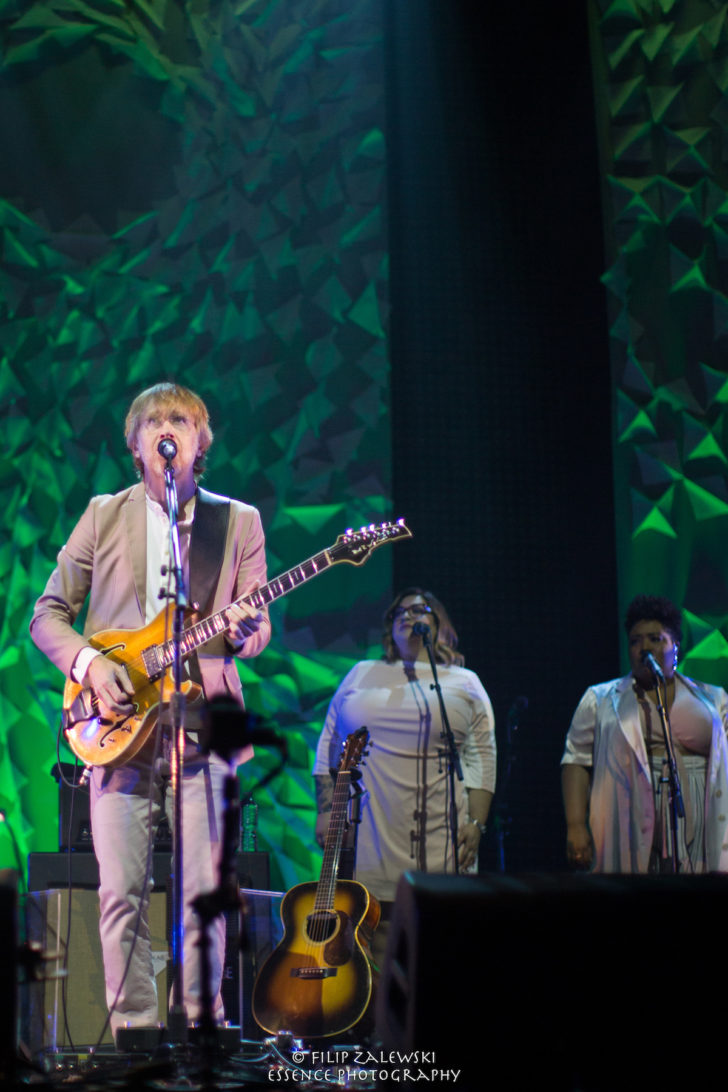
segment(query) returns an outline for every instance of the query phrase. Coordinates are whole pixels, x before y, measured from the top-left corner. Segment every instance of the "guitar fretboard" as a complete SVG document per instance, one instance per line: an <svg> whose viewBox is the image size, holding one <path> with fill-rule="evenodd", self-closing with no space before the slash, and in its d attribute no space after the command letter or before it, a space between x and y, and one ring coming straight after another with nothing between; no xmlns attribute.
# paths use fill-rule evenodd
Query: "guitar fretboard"
<svg viewBox="0 0 728 1092"><path fill-rule="evenodd" d="M342 544L337 543L328 550L324 550L284 573L252 592L235 600L235 604L246 604L259 610L292 591L325 570L336 561L337 546ZM182 653L183 657L189 656L193 651L228 629L228 606L222 610L184 629L181 642ZM172 664L174 656L173 642L169 640L162 643L159 647L160 670L168 667Z"/></svg>
<svg viewBox="0 0 728 1092"><path fill-rule="evenodd" d="M214 614L184 628L181 640L181 654L184 659L214 637L226 631L228 627L228 613L231 605L244 604L261 609L305 583L334 564L345 561L357 565L362 564L377 546L412 536L403 519L399 519L396 523L371 524L357 532L349 530L332 545L250 593L240 597L232 604ZM128 664L144 672L149 679L156 680L174 661L174 642L169 639L158 644L150 645L141 652L137 663Z"/></svg>
<svg viewBox="0 0 728 1092"><path fill-rule="evenodd" d="M314 901L314 911L333 911L334 903L339 862L346 817L346 808L348 803L351 774L350 770L340 770L337 776L334 792L331 814L324 850L321 873Z"/></svg>

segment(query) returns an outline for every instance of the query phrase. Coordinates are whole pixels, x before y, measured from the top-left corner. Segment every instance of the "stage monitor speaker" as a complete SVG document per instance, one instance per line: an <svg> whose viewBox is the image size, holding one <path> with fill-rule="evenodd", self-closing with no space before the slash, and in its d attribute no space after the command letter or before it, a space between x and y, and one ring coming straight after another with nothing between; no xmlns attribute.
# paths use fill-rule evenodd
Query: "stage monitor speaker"
<svg viewBox="0 0 728 1092"><path fill-rule="evenodd" d="M377 1031L389 1052L423 1052L437 1070L461 1070L460 1086L474 1087L496 1071L512 1090L541 1081L556 1089L674 1088L689 1068L694 1086L702 1065L705 1080L710 1074L712 1044L723 1042L725 1020L722 1006L723 940L728 912L728 876L640 876L552 875L463 877L406 873L399 882L376 1004Z"/></svg>
<svg viewBox="0 0 728 1092"><path fill-rule="evenodd" d="M0 1088L9 1087L14 1080L15 1070L16 1044L15 1040L18 956L17 901L17 876L13 870L0 870L0 889L0 936L4 937L2 964L0 971Z"/></svg>
<svg viewBox="0 0 728 1092"><path fill-rule="evenodd" d="M103 966L99 934L99 909L97 892L84 889L72 889L70 896L71 926L68 935L69 891L65 889L35 892L26 897L26 920L29 939L40 945L44 955L44 980L24 987L21 999L21 1039L32 1058L56 1049L94 1045L101 1034L107 1015ZM167 989L166 897L164 890L151 892L150 925L154 968L156 976L159 1004L159 1020L166 1023ZM108 1027L101 1041L111 1044L112 1036Z"/></svg>

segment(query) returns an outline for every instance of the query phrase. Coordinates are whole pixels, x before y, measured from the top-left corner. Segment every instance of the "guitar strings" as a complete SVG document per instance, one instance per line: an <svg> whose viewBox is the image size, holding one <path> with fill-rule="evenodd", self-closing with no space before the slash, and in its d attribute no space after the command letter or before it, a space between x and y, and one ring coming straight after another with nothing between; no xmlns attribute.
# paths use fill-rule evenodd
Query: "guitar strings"
<svg viewBox="0 0 728 1092"><path fill-rule="evenodd" d="M350 770L340 770L337 776L333 799L330 824L325 843L321 874L321 878L317 886L312 913L309 917L309 927L307 931L307 954L313 957L314 949L329 939L332 932L329 928L330 924L334 924L335 896L342 836L346 818L345 810L349 795L350 779Z"/></svg>
<svg viewBox="0 0 728 1092"><path fill-rule="evenodd" d="M352 544L372 549L393 538L410 536L401 518L396 524L383 523L377 527L362 528L359 532L344 536L330 547L314 555L299 565L293 567L261 587L234 601L263 608L339 561L338 555L350 553ZM183 629L183 654L188 655L201 645L215 637L227 627L226 609ZM138 655L123 663L127 670L135 670L151 681L159 676L149 672L144 655L156 646L150 646ZM172 662L171 641L166 637L157 647L160 652L160 676ZM165 631L169 621L165 611Z"/></svg>

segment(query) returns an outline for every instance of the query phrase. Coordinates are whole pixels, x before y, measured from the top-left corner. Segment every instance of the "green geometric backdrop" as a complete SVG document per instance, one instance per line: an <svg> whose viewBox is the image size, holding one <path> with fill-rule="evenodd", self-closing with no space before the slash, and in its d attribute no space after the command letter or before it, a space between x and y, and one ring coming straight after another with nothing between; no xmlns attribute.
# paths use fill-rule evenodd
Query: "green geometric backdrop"
<svg viewBox="0 0 728 1092"><path fill-rule="evenodd" d="M58 0L44 3L0 0L0 395L4 433L0 492L6 527L0 546L0 581L4 592L0 654L0 800L25 852L57 849L57 804L52 769L63 680L27 637L29 615L65 540L91 494L121 489L134 478L121 433L127 405L140 388L169 377L197 389L210 408L215 435L205 485L258 505L267 532L270 577L329 545L344 528L390 517L387 325L387 270L381 14L378 0ZM262 847L274 852L273 883L285 887L318 873L312 834L311 756L327 701L353 660L378 643L378 622L391 587L389 549L382 549L361 569L338 566L274 606L274 641L260 658L241 667L248 705L288 733L289 768L260 801ZM240 774L246 787L274 761L264 752ZM0 833L0 864L13 864L10 841Z"/></svg>
<svg viewBox="0 0 728 1092"><path fill-rule="evenodd" d="M590 7L597 107L605 178L605 210L608 269L604 279L608 292L616 426L615 466L620 595L623 607L639 591L668 595L683 608L687 627L683 667L696 677L728 686L728 364L728 5L704 0L601 0Z"/></svg>

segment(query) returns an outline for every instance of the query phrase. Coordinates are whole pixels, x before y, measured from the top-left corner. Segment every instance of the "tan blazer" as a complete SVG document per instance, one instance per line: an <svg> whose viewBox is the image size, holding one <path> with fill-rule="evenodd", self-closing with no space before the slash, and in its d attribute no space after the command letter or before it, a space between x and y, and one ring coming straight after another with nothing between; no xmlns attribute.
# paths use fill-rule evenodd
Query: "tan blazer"
<svg viewBox="0 0 728 1092"><path fill-rule="evenodd" d="M68 678L79 651L88 646L84 638L105 629L136 629L144 625L146 589L146 506L143 482L116 494L94 496L59 555L56 567L35 607L30 629L34 642ZM259 514L254 507L199 489L190 543L190 600L199 604L201 616L212 614L266 581L265 541ZM224 694L242 703L242 690L231 646L220 636L200 649L199 664L206 698ZM258 632L247 639L239 655L246 657L256 656L270 640L270 623L267 614ZM73 626L87 601L88 605L82 636Z"/></svg>

